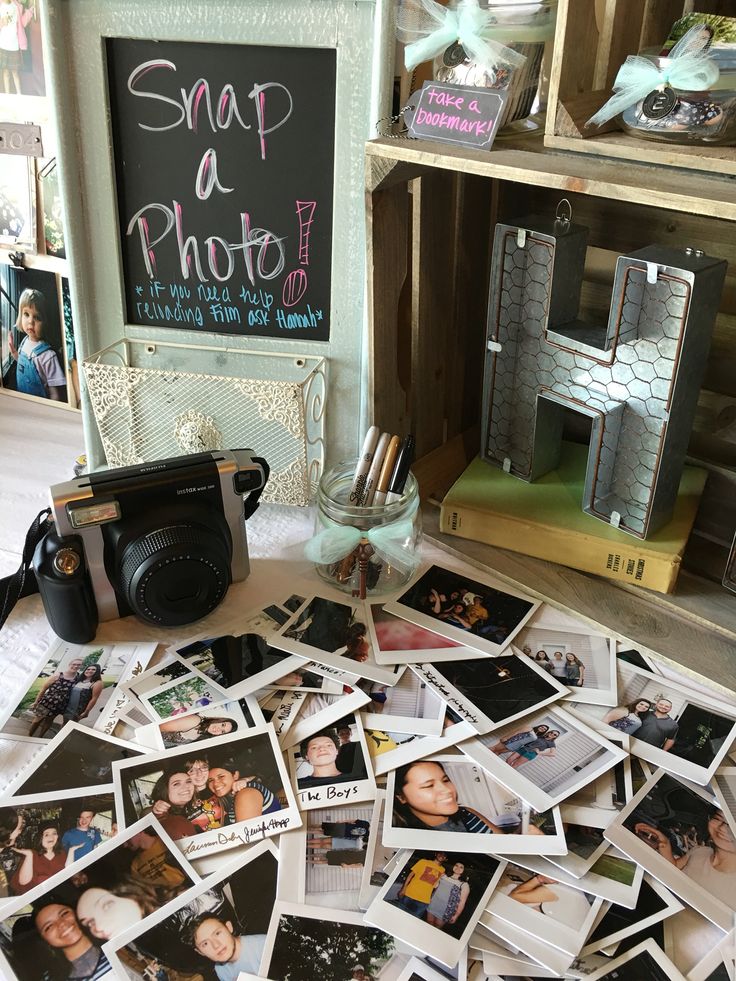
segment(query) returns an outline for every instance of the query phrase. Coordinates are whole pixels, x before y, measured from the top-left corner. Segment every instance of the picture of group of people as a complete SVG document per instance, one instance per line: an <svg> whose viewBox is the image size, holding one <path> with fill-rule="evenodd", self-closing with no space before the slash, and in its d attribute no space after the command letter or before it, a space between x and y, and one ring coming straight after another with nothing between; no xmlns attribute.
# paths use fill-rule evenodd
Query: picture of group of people
<svg viewBox="0 0 736 981"><path fill-rule="evenodd" d="M524 764L541 757L551 757L555 755L556 742L561 734L560 730L553 728L547 723L543 723L526 728L522 728L509 734L488 747L492 753L497 755L513 768L517 768Z"/></svg>
<svg viewBox="0 0 736 981"><path fill-rule="evenodd" d="M471 914L477 905L498 866L498 861L482 856L457 853L414 851L407 860L402 870L383 898L386 902L454 937L461 936Z"/></svg>
<svg viewBox="0 0 736 981"><path fill-rule="evenodd" d="M398 602L438 622L478 636L497 645L503 645L512 633L532 610L532 604L525 600L438 567L434 565L412 585L408 591L401 596Z"/></svg>
<svg viewBox="0 0 736 981"><path fill-rule="evenodd" d="M77 872L70 868L65 879L32 901L31 907L10 916L0 922L0 946L20 981L59 981L77 978L95 981L111 968L101 948L103 944L139 922L193 884L178 858L150 826L125 833L123 841Z"/></svg>
<svg viewBox="0 0 736 981"><path fill-rule="evenodd" d="M277 859L271 851L266 850L185 902L162 920L140 933L116 952L126 976L144 981L199 978L215 981L236 981L242 973L258 974L264 949L271 908L276 897Z"/></svg>
<svg viewBox="0 0 736 981"><path fill-rule="evenodd" d="M152 812L173 840L178 840L279 811L286 805L282 782L268 736L253 735L245 746L241 743L229 744L178 754L165 761L147 762L120 771L126 821L136 820Z"/></svg>
<svg viewBox="0 0 736 981"><path fill-rule="evenodd" d="M551 676L571 690L576 700L609 705L615 704L616 696L616 673L615 640L609 635L593 631L586 623L562 611L543 605L515 639L515 646Z"/></svg>
<svg viewBox="0 0 736 981"><path fill-rule="evenodd" d="M554 651L550 657L545 650L540 650L532 655L531 648L525 645L522 649L527 656L531 656L537 665L565 684L571 687L583 687L585 683L585 664L576 654L570 651L564 653L560 651Z"/></svg>
<svg viewBox="0 0 736 981"><path fill-rule="evenodd" d="M325 729L313 734L301 742L296 759L297 786L299 790L355 781L365 780L368 775L367 761L358 737L358 730L353 716L349 716L339 722L335 728Z"/></svg>
<svg viewBox="0 0 736 981"><path fill-rule="evenodd" d="M736 838L725 817L723 810L673 777L664 774L623 821L623 826L685 877L705 889L707 893L736 912Z"/></svg>
<svg viewBox="0 0 736 981"><path fill-rule="evenodd" d="M0 898L20 895L28 892L58 872L84 857L117 832L112 794L52 805L45 804L3 807L0 811Z"/></svg>

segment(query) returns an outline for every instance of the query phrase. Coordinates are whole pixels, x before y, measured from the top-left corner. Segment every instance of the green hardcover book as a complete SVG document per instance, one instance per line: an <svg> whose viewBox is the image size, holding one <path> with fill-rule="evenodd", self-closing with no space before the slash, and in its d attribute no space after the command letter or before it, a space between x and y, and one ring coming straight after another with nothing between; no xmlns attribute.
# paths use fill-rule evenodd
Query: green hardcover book
<svg viewBox="0 0 736 981"><path fill-rule="evenodd" d="M443 532L559 563L573 568L667 593L674 589L686 543L692 528L707 475L703 469L688 466L684 469L674 514L669 524L646 540L630 536L583 512L582 503L588 447L564 441L559 467L531 484L524 482L477 458L469 466L451 488L442 502L440 525Z"/></svg>

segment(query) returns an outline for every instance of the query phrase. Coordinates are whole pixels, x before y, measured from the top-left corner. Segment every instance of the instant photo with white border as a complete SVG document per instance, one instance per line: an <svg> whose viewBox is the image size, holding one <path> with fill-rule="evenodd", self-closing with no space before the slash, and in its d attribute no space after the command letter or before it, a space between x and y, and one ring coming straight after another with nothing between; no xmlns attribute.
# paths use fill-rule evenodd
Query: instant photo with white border
<svg viewBox="0 0 736 981"><path fill-rule="evenodd" d="M609 850L597 861L605 863L608 858L630 867L630 881L625 881L591 870L582 876L576 877L558 868L546 858L537 856L523 856L518 859L517 863L539 874L548 876L565 885L628 908L634 908L638 899L644 870L625 855L609 846Z"/></svg>
<svg viewBox="0 0 736 981"><path fill-rule="evenodd" d="M553 976L564 977L574 958L553 945L546 943L540 938L498 916L487 907L479 922L479 926L487 931L502 942L508 944L522 952L524 956L536 962L549 971L553 972ZM508 901L517 905L513 900Z"/></svg>
<svg viewBox="0 0 736 981"><path fill-rule="evenodd" d="M370 829L366 846L366 855L359 896L359 906L361 910L365 911L378 893L385 882L388 875L385 870L387 864L396 854L396 850L384 844L383 839L383 833L385 817L385 804L386 798L385 791L379 788L376 792L370 824ZM379 884L372 881L375 875L379 875L381 879Z"/></svg>
<svg viewBox="0 0 736 981"><path fill-rule="evenodd" d="M540 605L541 601L504 585L469 567L465 567L467 571L459 572L433 563L421 569L408 588L397 598L384 604L384 610L462 645L467 646L494 656L502 653ZM432 591L437 595L436 587L430 581L447 578L454 586L453 593L458 592L458 602L470 607L475 603L465 604L463 597L480 596L482 601L477 607L486 612L486 619L498 614L482 605L485 601L496 598L496 608L502 600L514 602L519 608L512 613L501 613L513 622L507 627L504 619L494 640L421 611L413 597L414 592L427 590L428 602Z"/></svg>
<svg viewBox="0 0 736 981"><path fill-rule="evenodd" d="M518 653L523 654L544 670L548 671L568 689L567 699L585 703L613 706L617 703L616 642L614 637L590 626L582 620L544 603L516 639L513 646ZM562 654L563 667L566 663L568 654L574 655L580 680L576 683L554 674L554 655L558 652ZM540 650L548 656L548 662L540 662L535 659Z"/></svg>
<svg viewBox="0 0 736 981"><path fill-rule="evenodd" d="M360 911L359 895L368 855L367 842L371 834L375 800L360 803L344 805L340 808L311 811L302 828L281 836L278 843L280 860L284 869L289 869L289 882L277 896L281 900L339 910ZM325 834L323 827L336 825L350 832L346 838L335 833ZM319 833L315 832L315 820L320 829Z"/></svg>
<svg viewBox="0 0 736 981"><path fill-rule="evenodd" d="M369 680L362 682L361 686L372 700L362 711L365 726L370 728L435 736L442 735L446 706L442 698L412 669L403 673L401 678L392 686L383 686ZM374 693L384 697L384 701L377 703L373 697ZM382 711L374 711L379 703L383 706Z"/></svg>
<svg viewBox="0 0 736 981"><path fill-rule="evenodd" d="M650 875L644 874L637 904L633 909L636 914L644 887L651 889L658 898L661 904L660 908L651 914L644 916L640 915L630 926L615 930L602 936L596 940L589 940L580 952L580 957L585 957L591 954L620 943L624 940L639 933L657 923L661 922L684 908L683 904L667 889ZM592 930L596 930L609 911L610 906L599 918ZM613 906L622 904L610 904Z"/></svg>
<svg viewBox="0 0 736 981"><path fill-rule="evenodd" d="M502 981L507 977L552 978L558 979L565 977L572 960L569 956L520 931L516 931L502 920L486 911L478 925L478 929L471 939L471 944L476 945L481 963L479 973L472 976L471 981L490 981L482 972L485 971L494 981L498 978ZM506 940L499 931L508 931L510 936L520 936L523 942L538 955L534 957L521 947ZM556 966L550 969L541 959Z"/></svg>
<svg viewBox="0 0 736 981"><path fill-rule="evenodd" d="M624 759L627 754L617 746L558 706L554 705L541 710L535 710L509 726L508 736L527 727L530 731L544 719L550 719L552 724L547 728L550 732L556 725L562 733L576 739L583 737L587 740L584 756L589 758L584 766L580 767L580 759L574 759L562 771L571 778L562 790L550 786L550 792L544 790L524 774L523 769L515 769L492 751L490 745L503 742L504 727L488 735L469 740L461 744L462 751L475 760L488 771L493 778L517 794L539 812L544 812L557 805ZM564 774L551 778L553 782Z"/></svg>
<svg viewBox="0 0 736 981"><path fill-rule="evenodd" d="M190 651L194 645L207 647L220 639L232 637L236 639L249 635L256 635L271 648L271 641L275 634L293 614L280 601L272 604L260 606L247 612L236 620L229 622L222 632L213 637L211 633L201 632L191 635L186 639L167 648L168 652L189 663L194 667L197 657L201 655L201 650ZM256 691L271 684L293 670L304 666L302 658L297 662L294 656L286 653L275 647L276 653L283 653L284 657L279 662L230 685L219 682L215 678L211 679L228 692L231 697L238 698ZM278 620L271 616L269 611L281 614ZM198 671L209 677L206 672L197 667Z"/></svg>
<svg viewBox="0 0 736 981"><path fill-rule="evenodd" d="M418 957L412 957L396 979L396 981L413 981L418 978L422 981L448 981L449 976L458 981L467 981L467 958L462 953L455 969L449 974L444 970L440 971L435 969L430 963Z"/></svg>
<svg viewBox="0 0 736 981"><path fill-rule="evenodd" d="M365 913L365 922L378 927L437 960L442 964L450 968L456 965L505 868L505 860L489 855L479 856L478 864L488 864L487 883L478 897L472 897L475 905L461 936L456 938L445 932L443 927L435 926L386 900L399 876L409 867L432 853L420 849L402 853L401 859ZM452 852L455 864L462 863L464 855L462 849Z"/></svg>
<svg viewBox="0 0 736 981"><path fill-rule="evenodd" d="M736 953L736 934L732 930L716 947L692 968L688 975L688 981L712 981L715 972L721 969L725 971L730 981L734 981L736 974L736 967L734 960Z"/></svg>
<svg viewBox="0 0 736 981"><path fill-rule="evenodd" d="M98 815L104 815L108 806L111 814L111 826L116 823L113 786L111 784L106 792L98 787L89 795L80 796L77 790L67 791L65 796L54 796L41 801L31 801L23 797L0 803L0 815L6 811L16 811L20 826L13 838L13 843L4 846L9 849L26 846L15 846L25 830L25 818L20 814L24 809L45 810L47 815L34 821L34 826L40 827L51 825L55 826L58 832L58 843L69 852L71 847L66 847L63 842L65 836L76 829L79 816L83 811L94 811L95 815L85 830L92 829L92 835L87 834L87 838L93 842L91 851L95 852L102 844L115 839L115 835L104 831L95 821ZM50 816L48 812L56 807L70 815L77 814L76 822L70 825L62 821L61 814L57 817ZM15 893L0 897L0 915L5 904L16 898ZM72 859L64 868L74 865L86 856L82 855L77 859ZM13 873L5 872L9 887ZM95 831L99 834L100 841L94 845Z"/></svg>
<svg viewBox="0 0 736 981"><path fill-rule="evenodd" d="M380 665L375 661L364 615L363 603L344 594L335 594L326 590L313 590L286 624L278 630L273 639L280 649L318 663L331 666L341 671L349 672L382 684L392 685L396 683L398 665ZM325 603L342 610L345 623L341 629L335 630L327 609L324 626L327 636L320 640L324 647L315 646L319 637L318 628L320 621L315 624L315 613L319 615ZM355 660L352 656L351 643L355 646ZM354 636L349 635L352 629Z"/></svg>
<svg viewBox="0 0 736 981"><path fill-rule="evenodd" d="M719 805L702 789L691 783L684 783L676 777L660 769L653 776L641 789L605 831L605 837L616 847L687 903L722 930L727 931L733 927L734 909L713 895L712 886L703 886L687 876L684 870L668 860L638 837L636 833L625 827L624 822L637 811L650 793L657 792L659 783L664 779L678 785L682 792L701 798L704 811ZM734 905L736 908L736 890L733 890ZM736 871L732 875L736 886Z"/></svg>
<svg viewBox="0 0 736 981"><path fill-rule="evenodd" d="M299 704L299 709L294 723L281 739L282 748L286 750L297 745L316 732L335 725L340 719L359 710L371 700L362 689L355 687L350 692L340 695L308 695Z"/></svg>
<svg viewBox="0 0 736 981"><path fill-rule="evenodd" d="M440 830L404 825L397 821L394 807L398 770L388 773L386 789L386 812L384 818L383 843L396 848L419 848L426 850L458 851L505 856L565 854L567 849L559 808L550 808L544 822L555 829L552 833L540 831L534 823L535 814L525 801L489 776L480 764L459 754L439 754L416 761L417 766L428 764L441 768L453 784L460 822L468 810L489 828L488 832ZM494 810L491 815L479 811L474 797L483 797ZM511 827L512 831L504 831L503 827ZM445 816L445 822L455 814Z"/></svg>
<svg viewBox="0 0 736 981"><path fill-rule="evenodd" d="M357 714L352 714L336 722L334 728L335 739L340 728L350 727L352 735L350 740L355 746L354 755L361 753L366 776L361 779L346 779L347 774L341 773L331 781L318 785L299 786L300 780L312 780L316 778L299 776L299 764L308 762L302 759L300 752L300 746L307 742L323 737L332 739L330 731L320 730L305 738L299 746L292 746L287 753L291 778L299 809L305 811L326 807L339 807L348 804L375 800L376 784L374 775L371 767L363 729Z"/></svg>
<svg viewBox="0 0 736 981"><path fill-rule="evenodd" d="M57 799L67 796L75 796L108 790L112 782L112 759L109 779L103 783L97 784L88 779L84 782L80 781L76 786L59 789L52 786L39 791L29 792L24 789L41 768L53 758L54 762L62 760L66 742L76 732L93 741L89 744L98 743L118 747L136 758L135 762L150 753L147 747L101 733L83 726L75 722L68 722L52 740L46 742L41 751L32 758L5 787L2 796L3 802L13 803L16 796L21 797L29 802L43 802L51 796Z"/></svg>
<svg viewBox="0 0 736 981"><path fill-rule="evenodd" d="M722 809L725 817L732 831L736 836L736 767L731 766L720 768L715 774L710 786Z"/></svg>
<svg viewBox="0 0 736 981"><path fill-rule="evenodd" d="M24 685L23 694L19 700L13 699L0 712L0 734L14 740L30 742L41 745L47 744L53 736L32 736L15 730L22 727L14 715L36 682L42 679L40 672L47 666L50 660L55 659L58 666L77 658L84 660L89 654L102 650L108 670L111 662L122 662L119 675L112 684L104 685L105 675L103 670L103 687L95 704L85 721L77 720L81 725L111 735L121 709L117 695L119 686L142 672L147 666L157 647L156 643L117 643L76 645L56 638L36 664L30 685ZM64 715L61 708L56 717ZM42 680L48 680L48 676L44 676Z"/></svg>
<svg viewBox="0 0 736 981"><path fill-rule="evenodd" d="M634 981L645 978L654 981L687 981L673 963L650 937L598 970L586 976L587 981ZM658 978L651 974L649 958L661 971Z"/></svg>
<svg viewBox="0 0 736 981"><path fill-rule="evenodd" d="M686 686L626 663L619 666L619 700L627 699L627 706L617 706L608 711L581 705L581 710L601 720L605 725L604 716L616 711L623 711L637 701L648 701L653 707L661 696L673 706L669 718L676 723L683 712L690 706L707 714L722 717L728 730L725 734L719 737L720 744L708 766L697 764L673 752L677 745L678 734L674 738L674 744L669 752L638 737L635 730L629 734L631 753L655 765L703 786L708 784L736 739L736 708L724 702L706 699L701 696L693 696ZM629 702L626 692L633 687L638 688L638 692Z"/></svg>
<svg viewBox="0 0 736 981"><path fill-rule="evenodd" d="M604 900L586 893L581 889L550 876L555 881L539 883L539 889L547 889L551 894L555 894L555 889L575 907L570 913L570 923L560 917L559 911L552 900L540 900L540 911L512 897L510 893L521 886L533 881L537 876L533 871L507 894L505 885L498 884L486 908L488 912L494 914L514 927L523 931L570 956L576 957L583 945ZM504 878L517 873L519 869L526 874L530 871L516 864L508 863L503 874Z"/></svg>
<svg viewBox="0 0 736 981"><path fill-rule="evenodd" d="M392 770L416 760L438 754L449 750L462 741L476 734L470 723L462 721L447 723L441 735L435 736L420 735L411 737L408 733L386 731L380 728L370 728L364 724L364 728L371 764L376 776L381 776ZM374 743L388 740L398 744L393 748L384 750L374 754L370 752ZM387 740L380 740L383 735ZM400 736L407 739L400 741Z"/></svg>
<svg viewBox="0 0 736 981"><path fill-rule="evenodd" d="M563 821L584 825L599 827L607 826L631 799L633 795L633 786L631 766L632 757L628 755L612 768L565 800L561 805ZM610 742L619 746L624 750L628 750L628 737L623 734L608 734L600 733ZM598 825L598 821L605 821L605 824ZM581 717L580 722L585 723L585 719Z"/></svg>
<svg viewBox="0 0 736 981"><path fill-rule="evenodd" d="M159 722L208 708L212 705L222 704L230 699L226 691L204 676L197 674L192 678L178 678L158 686L155 690L141 694L139 698L145 709L151 716L154 721ZM177 699L182 707L172 712L157 708L156 704L164 698L168 699L178 689L184 697L186 687L197 686L201 691L194 690L184 703L183 698ZM199 705L198 701L205 701L204 705ZM195 700L194 695L199 696Z"/></svg>
<svg viewBox="0 0 736 981"><path fill-rule="evenodd" d="M230 749L230 755L237 759L237 751L241 745L247 752L248 742L266 736L273 758L273 763L281 784L281 789L286 799L286 806L272 813L258 816L179 839L177 843L185 855L191 859L198 858L239 846L252 844L260 840L300 826L302 821L280 748L272 728L266 726L248 730L240 735L216 737L208 741L203 752L209 753ZM145 774L171 769L178 757L192 757L192 749L190 745L160 753L151 753L143 760L116 762L113 766L113 779L115 790L116 813L121 826L125 826L126 818L125 800L129 798L133 810L137 809L126 788L130 770L145 763Z"/></svg>
<svg viewBox="0 0 736 981"><path fill-rule="evenodd" d="M119 830L117 834L71 865L63 869L21 895L13 898L3 907L1 915L3 919L34 903L38 899L51 892L67 880L81 875L86 868L103 858L111 852L125 846L125 842L140 832L149 830L163 841L172 861L178 863L182 871L194 885L200 882L200 877L190 863L152 816L148 815L127 828Z"/></svg>
<svg viewBox="0 0 736 981"><path fill-rule="evenodd" d="M220 735L231 734L244 731L264 722L260 707L253 696L247 696L250 700L247 706L254 724L250 725L238 701L231 700L221 703L216 703L204 709L194 710L140 727L135 731L135 740L160 752L185 745L194 746ZM202 732L202 727L212 724L212 720L223 723L229 720L233 727L227 732L218 732L208 735ZM188 739L185 734L197 730L201 734L196 738ZM183 733L179 738L174 737L174 733ZM164 734L173 734L168 737Z"/></svg>
<svg viewBox="0 0 736 981"><path fill-rule="evenodd" d="M384 611L384 603L365 602L365 615L374 656L378 664L387 666L399 664L434 663L459 659L465 660L487 657L485 653L449 640L438 634L418 626L405 619ZM385 650L381 647L381 627L376 627L376 622L392 624L399 633L404 627L407 632L412 632L413 638L409 647L392 647ZM398 598L402 593L398 591L392 599ZM393 643L400 644L399 638Z"/></svg>
<svg viewBox="0 0 736 981"><path fill-rule="evenodd" d="M496 719L483 712L472 699L472 695L462 691L450 682L443 672L443 667L430 664L411 665L410 670L416 674L456 713L464 720L470 723L478 734L484 734L523 717L535 710L560 700L568 690L556 680L548 675L533 662L519 654L511 653L480 661L476 660L467 664L467 671L474 675L487 674L491 681L487 687L492 693L490 700L499 707ZM527 685L533 676L544 691L530 703L518 708L519 694L528 690ZM504 684L515 683L520 692L512 699L513 707L504 705ZM457 661L445 670L457 671L464 662Z"/></svg>
<svg viewBox="0 0 736 981"><path fill-rule="evenodd" d="M197 880L196 884L150 915L139 924L129 928L114 939L109 941L102 947L117 977L129 977L124 964L118 952L190 904L203 894L218 886L226 884L231 877L264 854L270 854L276 862L276 875L279 879L283 874L283 869L280 863L278 850L271 840L263 840L250 846L245 853L227 861L216 871L203 880Z"/></svg>
<svg viewBox="0 0 736 981"><path fill-rule="evenodd" d="M282 902L277 902L274 906L260 971L259 978L274 978L275 972L272 968L274 953L280 933L281 917L286 916L294 917L304 920L314 920L320 923L327 923L339 929L341 925L358 927L368 931L376 931L387 934L366 923L362 913L340 912L326 908ZM413 948L396 940L391 933L387 935L395 941L393 953L379 968L381 981L396 981L409 959L419 953ZM343 975L335 975L334 981L343 981ZM361 955L364 963L368 959L365 955ZM368 964L367 969L373 971L372 965Z"/></svg>

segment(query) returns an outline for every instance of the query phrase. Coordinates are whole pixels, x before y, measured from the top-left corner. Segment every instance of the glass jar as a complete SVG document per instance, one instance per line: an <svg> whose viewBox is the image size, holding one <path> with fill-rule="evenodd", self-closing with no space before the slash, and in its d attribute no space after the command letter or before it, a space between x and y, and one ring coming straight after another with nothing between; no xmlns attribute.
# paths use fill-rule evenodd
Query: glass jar
<svg viewBox="0 0 736 981"><path fill-rule="evenodd" d="M434 77L436 81L453 84L487 88L508 92L508 98L498 128L527 117L537 110L542 61L546 42L554 36L558 0L533 0L527 3L509 2L505 0L481 0L481 7L492 11L494 23L492 38L526 57L526 61L517 69L500 63L491 70L474 61L456 40L434 62Z"/></svg>
<svg viewBox="0 0 736 981"><path fill-rule="evenodd" d="M712 89L700 91L689 91L666 87L661 91L654 91L642 100L624 110L620 117L622 128L630 134L641 138L686 145L701 144L736 145L736 60L732 54L720 57L714 52L713 57L718 63L720 75ZM674 60L642 51L639 56L651 61L665 74Z"/></svg>
<svg viewBox="0 0 736 981"><path fill-rule="evenodd" d="M422 534L418 483L410 472L401 499L392 503L360 507L348 503L357 462L340 462L321 477L318 491L314 538L307 544L306 555L314 562L317 573L326 583L345 592L361 595L361 564L364 572L365 595L372 596L392 592L408 582L418 567Z"/></svg>

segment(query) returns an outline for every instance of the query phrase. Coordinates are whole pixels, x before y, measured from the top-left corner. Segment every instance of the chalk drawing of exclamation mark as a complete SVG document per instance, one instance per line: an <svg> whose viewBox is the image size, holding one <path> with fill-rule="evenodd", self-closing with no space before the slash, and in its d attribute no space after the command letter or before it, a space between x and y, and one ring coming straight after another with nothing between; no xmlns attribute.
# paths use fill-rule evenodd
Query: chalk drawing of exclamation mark
<svg viewBox="0 0 736 981"><path fill-rule="evenodd" d="M296 200L296 211L299 224L299 239L298 256L299 262L302 267L309 265L310 240L310 232L316 205L316 201L302 201ZM287 276L282 293L282 300L285 307L292 307L301 300L306 291L308 283L307 273L303 267L293 271Z"/></svg>

